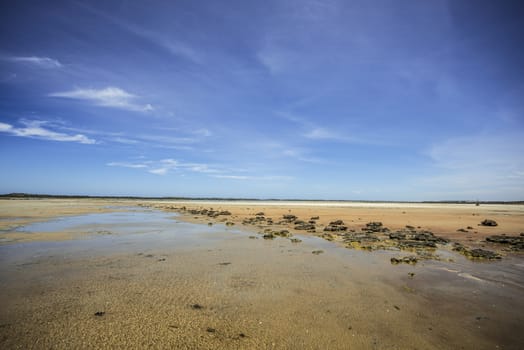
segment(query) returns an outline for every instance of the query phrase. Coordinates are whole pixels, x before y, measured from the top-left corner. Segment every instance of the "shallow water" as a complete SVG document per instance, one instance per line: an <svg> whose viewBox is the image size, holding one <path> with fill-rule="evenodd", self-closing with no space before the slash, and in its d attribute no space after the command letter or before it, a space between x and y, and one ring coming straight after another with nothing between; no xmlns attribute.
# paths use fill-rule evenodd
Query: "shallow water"
<svg viewBox="0 0 524 350"><path fill-rule="evenodd" d="M0 348L202 348L255 348L412 349L445 349L454 348L477 349L519 349L523 348L524 272L523 259L511 257L499 262L484 264L474 263L456 254L452 262L422 261L415 265L390 265L390 258L403 253L389 251L367 252L347 249L317 237L300 237L303 243L295 244L286 239L265 240L252 232L220 225L196 225L177 221L172 214L139 208L122 212L73 216L26 226L22 232L55 232L61 230L92 233L80 239L57 242L34 242L0 246ZM312 254L312 250L323 250L321 255Z"/></svg>

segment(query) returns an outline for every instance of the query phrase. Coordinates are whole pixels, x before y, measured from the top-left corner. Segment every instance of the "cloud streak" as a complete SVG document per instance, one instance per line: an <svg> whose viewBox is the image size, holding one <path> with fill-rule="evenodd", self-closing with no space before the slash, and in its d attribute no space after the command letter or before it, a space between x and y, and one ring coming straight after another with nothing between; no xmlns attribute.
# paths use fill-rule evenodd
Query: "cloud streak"
<svg viewBox="0 0 524 350"><path fill-rule="evenodd" d="M42 68L49 69L53 69L60 68L63 66L58 60L47 57L27 56L12 56L7 58L10 62L23 63L34 65Z"/></svg>
<svg viewBox="0 0 524 350"><path fill-rule="evenodd" d="M152 105L150 104L141 105L134 102L137 98L137 96L117 87L112 87L111 86L101 89L76 89L69 91L52 93L48 96L70 99L89 101L98 106L109 107L140 112L148 112L154 109Z"/></svg>
<svg viewBox="0 0 524 350"><path fill-rule="evenodd" d="M96 141L82 134L78 134L72 135L54 131L43 126L47 123L44 121L22 121L23 127L16 127L10 124L0 122L0 133L5 133L14 136L40 139L45 140L64 142L75 142L83 144L95 144Z"/></svg>

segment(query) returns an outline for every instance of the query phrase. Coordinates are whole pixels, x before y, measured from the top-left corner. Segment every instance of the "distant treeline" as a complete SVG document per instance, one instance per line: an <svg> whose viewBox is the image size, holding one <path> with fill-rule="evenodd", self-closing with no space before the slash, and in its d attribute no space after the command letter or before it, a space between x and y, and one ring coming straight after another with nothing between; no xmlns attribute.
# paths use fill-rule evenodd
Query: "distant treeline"
<svg viewBox="0 0 524 350"><path fill-rule="evenodd" d="M78 195L59 195L39 194L17 193L11 193L7 194L0 194L0 198L13 199L123 199L146 200L173 200L196 201L200 200L213 201L287 201L314 202L318 201L329 202L378 203L414 203L437 204L470 204L524 204L524 201L481 201L459 200L425 201L390 201L368 200L339 200L317 199L277 199L269 198L265 199L255 198L239 198L205 197L158 197L136 196L100 196Z"/></svg>

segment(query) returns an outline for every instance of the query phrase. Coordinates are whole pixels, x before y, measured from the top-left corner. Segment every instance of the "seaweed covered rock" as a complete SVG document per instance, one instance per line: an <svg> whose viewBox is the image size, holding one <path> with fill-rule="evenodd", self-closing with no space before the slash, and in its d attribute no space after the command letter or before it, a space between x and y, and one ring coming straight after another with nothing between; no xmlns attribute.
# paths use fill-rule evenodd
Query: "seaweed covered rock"
<svg viewBox="0 0 524 350"><path fill-rule="evenodd" d="M486 241L488 242L500 244L508 246L509 250L516 251L520 251L524 250L524 237L522 234L518 236L494 235L486 237Z"/></svg>
<svg viewBox="0 0 524 350"><path fill-rule="evenodd" d="M331 232L347 231L348 228L347 227L342 220L337 220L330 222L329 225L324 228L324 231Z"/></svg>

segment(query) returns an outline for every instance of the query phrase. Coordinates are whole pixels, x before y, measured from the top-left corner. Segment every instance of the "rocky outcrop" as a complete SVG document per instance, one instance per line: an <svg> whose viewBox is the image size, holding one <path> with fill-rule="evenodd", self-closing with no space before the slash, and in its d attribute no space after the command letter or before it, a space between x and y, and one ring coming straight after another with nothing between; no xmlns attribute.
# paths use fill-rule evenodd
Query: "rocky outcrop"
<svg viewBox="0 0 524 350"><path fill-rule="evenodd" d="M492 251L487 250L478 248L474 249L470 249L459 243L454 243L454 247L453 250L458 252L471 259L480 259L495 260L502 259L500 255Z"/></svg>
<svg viewBox="0 0 524 350"><path fill-rule="evenodd" d="M336 220L331 222L330 221L329 225L324 228L324 231L331 232L336 232L347 231L348 228L347 227L342 220Z"/></svg>
<svg viewBox="0 0 524 350"><path fill-rule="evenodd" d="M488 242L500 244L505 245L507 246L507 250L516 251L524 251L524 233L519 236L494 235L486 237L486 241Z"/></svg>
<svg viewBox="0 0 524 350"><path fill-rule="evenodd" d="M490 219L486 219L481 222L482 227L483 226L492 226L490 227L498 226L498 223L494 220Z"/></svg>

